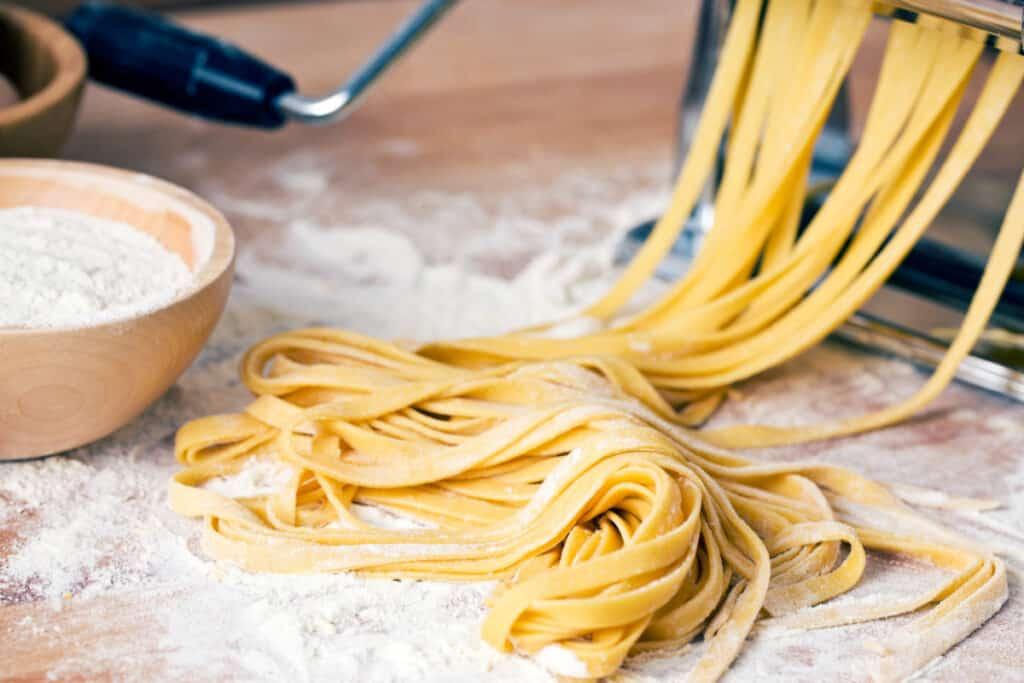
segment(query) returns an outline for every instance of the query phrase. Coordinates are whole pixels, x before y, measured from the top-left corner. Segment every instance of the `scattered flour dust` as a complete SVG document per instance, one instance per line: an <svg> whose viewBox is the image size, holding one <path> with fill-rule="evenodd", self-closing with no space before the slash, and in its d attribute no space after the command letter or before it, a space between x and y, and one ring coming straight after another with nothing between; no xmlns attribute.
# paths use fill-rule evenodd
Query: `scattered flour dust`
<svg viewBox="0 0 1024 683"><path fill-rule="evenodd" d="M227 497L237 498L272 494L284 488L294 475L294 469L272 458L256 456L247 460L239 471L233 474L214 478L206 482L202 487Z"/></svg>
<svg viewBox="0 0 1024 683"><path fill-rule="evenodd" d="M1018 468L1006 481L1008 489L1007 503L1008 523L1014 526L1020 534L1024 535L1024 457L1018 464ZM1017 425L1017 433L1024 438L1024 426Z"/></svg>
<svg viewBox="0 0 1024 683"><path fill-rule="evenodd" d="M171 301L192 282L192 276L182 259L164 247L153 237L129 225L67 210L28 206L0 209L0 327L48 328L90 325L127 318L155 309Z"/></svg>
<svg viewBox="0 0 1024 683"><path fill-rule="evenodd" d="M510 280L485 274L452 263L429 265L411 240L399 233L365 226L339 230L301 220L294 223L270 255L259 255L255 250L243 251L238 258L240 289L264 305L285 314L343 326L354 330L394 338L425 339L495 333L564 317L603 291L609 280L612 253L605 242L573 249L553 250L538 256Z"/></svg>
<svg viewBox="0 0 1024 683"><path fill-rule="evenodd" d="M534 655L535 659L550 672L560 675L577 678L588 678L588 668L586 663L581 660L569 649L556 644L546 646Z"/></svg>
<svg viewBox="0 0 1024 683"><path fill-rule="evenodd" d="M250 398L237 379L237 361L244 348L267 335L301 325L334 324L372 335L413 339L493 333L546 320L569 320L555 334L590 324L570 317L612 281L612 251L622 231L656 214L665 198L666 167L636 170L636 179L618 175L556 179L549 187L484 205L462 195L426 192L398 205L367 201L340 218L322 191L329 185L318 165L300 158L261 173L291 201L243 200L198 187L237 222L263 219L283 229L249 241L238 257L239 282L210 344L178 384L140 418L107 439L63 456L0 466L0 679L38 676L140 680L344 681L389 682L554 681L552 673L579 675L581 663L564 648L546 648L535 660L496 652L478 637L492 585L362 578L351 574L272 575L248 573L228 563L211 561L199 547L200 522L178 518L167 508L167 481L177 467L172 454L174 430L188 419L241 408ZM864 640L883 640L899 626L899 620L805 634L752 638L729 674L736 680L863 680ZM935 572L874 559L851 600L890 595L936 580ZM703 650L696 644L670 653L630 658L618 681L681 681ZM210 482L209 488L237 496L271 492L290 480L289 469L258 458L235 474ZM987 629L1013 644L1022 609L1017 595ZM412 528L408 521L372 506L356 506L355 513L364 523L394 529ZM61 655L37 661L35 649L42 640ZM835 451L837 463L855 465L864 454ZM140 652L158 664L154 672L139 669ZM31 670L4 670L12 662L37 662ZM16 622L5 621L7 607L20 611ZM1024 500L1024 474L1015 495ZM942 663L956 662L956 650Z"/></svg>

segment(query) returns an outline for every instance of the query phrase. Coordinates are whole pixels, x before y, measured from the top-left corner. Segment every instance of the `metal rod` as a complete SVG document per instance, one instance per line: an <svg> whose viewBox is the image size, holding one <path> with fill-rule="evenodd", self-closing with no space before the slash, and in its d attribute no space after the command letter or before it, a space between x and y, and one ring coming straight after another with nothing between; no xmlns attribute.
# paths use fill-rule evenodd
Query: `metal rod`
<svg viewBox="0 0 1024 683"><path fill-rule="evenodd" d="M690 69L680 105L677 129L677 151L673 171L673 177L677 175L687 155L698 125L706 96L710 89L718 63L719 54L726 33L731 12L732 0L702 0L694 37L694 45L691 52Z"/></svg>
<svg viewBox="0 0 1024 683"><path fill-rule="evenodd" d="M351 110L370 85L388 69L437 21L456 4L457 0L425 0L421 6L414 12L346 83L334 92L318 98L311 98L295 93L284 94L277 101L277 107L288 118L306 123L326 123L338 120Z"/></svg>
<svg viewBox="0 0 1024 683"><path fill-rule="evenodd" d="M933 369L939 365L948 350L947 344L928 336L863 313L857 313L833 333L836 337L874 351L888 354L918 365ZM963 359L956 373L956 379L973 386L996 392L1019 401L1024 401L1024 374L996 362L972 354Z"/></svg>
<svg viewBox="0 0 1024 683"><path fill-rule="evenodd" d="M1024 0L883 0L888 4L898 8L951 20L998 36L1010 38L1020 43L1024 29Z"/></svg>

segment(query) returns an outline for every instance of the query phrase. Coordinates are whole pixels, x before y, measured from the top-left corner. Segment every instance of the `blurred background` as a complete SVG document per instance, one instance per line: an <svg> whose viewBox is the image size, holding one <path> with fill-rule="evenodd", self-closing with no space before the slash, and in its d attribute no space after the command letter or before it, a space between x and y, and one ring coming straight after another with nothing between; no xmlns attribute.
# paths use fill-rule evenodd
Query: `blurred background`
<svg viewBox="0 0 1024 683"><path fill-rule="evenodd" d="M134 0L123 4L132 6L159 9L171 9L187 7L234 4L243 4L229 0L210 1L196 0ZM79 4L74 0L35 0L33 1L24 1L15 3L50 14L57 15L69 12Z"/></svg>
<svg viewBox="0 0 1024 683"><path fill-rule="evenodd" d="M489 274L513 278L538 254L554 247L582 246L657 214L671 183L675 159L678 106L689 66L698 2L673 0L476 0L458 5L370 93L351 117L327 127L290 126L271 132L228 127L189 118L96 85L89 85L74 133L64 150L65 157L136 169L170 179L204 195L225 211L245 243L273 245L283 226L300 219L327 225L387 224L413 242L429 263L457 262ZM189 27L231 41L293 75L302 93L320 94L338 86L418 4L409 0L355 0L327 2L215 2L143 0L131 4L157 9ZM1011 116L930 234L979 254L987 250L1019 173L1019 150L1024 144L1024 127ZM885 36L885 21L877 19L853 69L850 88L855 134L866 111ZM897 314L920 317L923 326L952 325L956 318L899 300ZM39 0L22 4L60 15L77 6L75 0ZM977 93L984 67L968 95Z"/></svg>

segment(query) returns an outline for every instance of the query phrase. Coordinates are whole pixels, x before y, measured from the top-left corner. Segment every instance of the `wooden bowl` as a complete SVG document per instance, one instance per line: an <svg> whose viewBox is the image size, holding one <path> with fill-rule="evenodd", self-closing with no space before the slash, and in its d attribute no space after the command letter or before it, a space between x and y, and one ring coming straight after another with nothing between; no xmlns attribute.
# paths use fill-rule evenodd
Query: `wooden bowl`
<svg viewBox="0 0 1024 683"><path fill-rule="evenodd" d="M0 108L0 157L54 156L68 137L76 114L86 74L86 57L77 40L51 19L27 10L4 4L0 6L0 72L12 82L22 98L17 104Z"/></svg>
<svg viewBox="0 0 1024 683"><path fill-rule="evenodd" d="M0 208L30 205L72 210L129 224L149 234L182 258L195 274L195 284L168 305L137 317L83 328L51 329L0 328L0 460L40 456L70 449L107 435L136 417L173 384L200 351L223 311L233 275L234 237L226 219L215 209L185 189L145 175L88 164L60 161L0 159Z"/></svg>

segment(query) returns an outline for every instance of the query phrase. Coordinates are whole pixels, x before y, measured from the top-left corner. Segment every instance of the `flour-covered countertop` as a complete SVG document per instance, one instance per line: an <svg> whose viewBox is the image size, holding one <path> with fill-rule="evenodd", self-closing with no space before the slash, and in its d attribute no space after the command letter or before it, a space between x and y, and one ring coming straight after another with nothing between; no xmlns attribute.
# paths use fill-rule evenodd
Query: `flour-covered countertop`
<svg viewBox="0 0 1024 683"><path fill-rule="evenodd" d="M489 586L363 579L347 575L259 576L208 560L197 547L198 523L176 517L165 503L175 429L189 418L239 409L249 398L237 381L236 364L245 346L275 331L308 324L332 324L387 337L424 338L492 332L562 315L608 284L610 250L621 231L655 214L664 201L670 172L672 129L693 4L654 0L631 3L628 16L616 0L583 0L553 4L535 0L483 0L460 7L350 120L337 127L267 133L222 129L92 88L67 156L144 170L190 187L222 209L237 229L240 246L237 281L227 311L208 348L174 388L135 422L107 439L63 456L0 466L0 680L550 681L536 663L492 651L477 635ZM873 435L764 453L765 458L815 458L859 469L881 480L1006 501L1006 507L978 519L942 517L959 528L1003 549L1011 567L1011 600L995 618L921 675L928 680L1010 680L1017 676L1024 643L1024 407L956 385L919 420ZM194 25L236 40L291 68L309 91L331 86L411 5L405 1L292 5L184 15ZM743 400L728 402L717 421L809 422L879 407L911 392L924 377L906 365L829 344L736 390ZM729 675L730 680L866 681L875 641L883 641L903 620L816 632L754 637ZM1010 183L999 155L989 158L948 224L983 235ZM848 599L878 599L942 579L941 572L874 555L864 581ZM630 661L621 680L677 681L700 653L698 648ZM236 491L275 487L275 469L258 465L216 485ZM1020 130L1003 131L1002 146L1019 146ZM375 523L392 524L387 516L366 508Z"/></svg>

